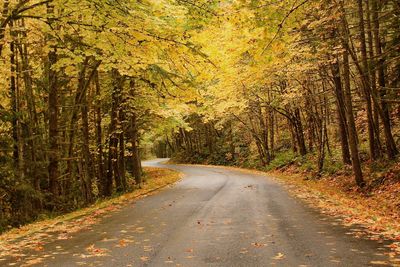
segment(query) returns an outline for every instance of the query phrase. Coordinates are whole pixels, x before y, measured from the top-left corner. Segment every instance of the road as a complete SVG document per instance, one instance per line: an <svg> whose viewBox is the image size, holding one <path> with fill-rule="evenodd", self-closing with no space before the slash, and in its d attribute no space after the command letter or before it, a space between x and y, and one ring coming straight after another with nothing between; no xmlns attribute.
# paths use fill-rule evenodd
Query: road
<svg viewBox="0 0 400 267"><path fill-rule="evenodd" d="M348 233L355 229L340 226L334 218L329 218L306 206L302 202L291 197L283 187L272 179L262 176L229 169L210 167L168 165L169 168L177 169L185 174L184 178L174 186L130 204L107 217L87 231L81 231L67 240L56 240L45 245L44 250L37 253L39 257L50 255L40 266L195 266L341 266L381 266L388 258L383 254L386 250L382 243L354 237ZM149 166L162 166L159 159L144 163ZM88 247L96 250L100 255L87 255Z"/></svg>

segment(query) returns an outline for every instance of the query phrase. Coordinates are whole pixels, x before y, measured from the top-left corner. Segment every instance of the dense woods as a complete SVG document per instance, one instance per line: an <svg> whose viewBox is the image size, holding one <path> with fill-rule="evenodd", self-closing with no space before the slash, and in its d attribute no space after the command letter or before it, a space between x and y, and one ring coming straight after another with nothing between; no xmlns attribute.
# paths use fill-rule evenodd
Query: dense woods
<svg viewBox="0 0 400 267"><path fill-rule="evenodd" d="M395 162L399 153L400 115L400 3L396 0L255 0L231 1L131 0L115 1L93 0L3 0L0 6L0 99L0 230L36 219L39 215L65 212L89 205L99 199L134 189L142 184L141 158L151 153L161 157L172 157L177 161L247 166L268 169L299 162L319 176L326 172L333 172L349 166L359 188L366 185L365 167L378 162Z"/></svg>
<svg viewBox="0 0 400 267"><path fill-rule="evenodd" d="M98 199L140 187L143 181L140 159L140 144L144 133L169 117L170 107L175 100L164 100L167 95L175 95L173 84L180 84L181 100L194 89L188 88L191 78L187 74L191 68L185 62L205 61L193 46L184 40L184 25L181 21L186 8L166 1L63 1L52 1L6 0L1 3L1 30L0 34L1 70L0 143L0 229L10 225L18 225L35 219L40 214L66 212L93 203Z"/></svg>
<svg viewBox="0 0 400 267"><path fill-rule="evenodd" d="M177 161L201 162L245 166L266 169L277 168L292 164L297 164L319 177L325 173L332 174L352 167L355 182L360 188L365 186L366 178L363 172L364 167L386 168L397 160L399 140L399 23L398 16L400 9L398 1L365 0L349 1L334 0L330 1L240 1L224 5L218 24L210 26L196 37L213 62L217 62L218 71L211 71L201 103L197 103L200 111L187 118L188 127L174 132L159 145L158 154L174 154Z"/></svg>

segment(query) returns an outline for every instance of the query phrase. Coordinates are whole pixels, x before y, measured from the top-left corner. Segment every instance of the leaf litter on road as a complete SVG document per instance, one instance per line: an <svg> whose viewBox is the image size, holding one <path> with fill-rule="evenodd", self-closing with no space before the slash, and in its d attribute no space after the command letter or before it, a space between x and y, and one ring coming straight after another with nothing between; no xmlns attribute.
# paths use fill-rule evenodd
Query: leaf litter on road
<svg viewBox="0 0 400 267"><path fill-rule="evenodd" d="M273 257L271 258L275 260L280 260L284 259L285 255L283 253L279 253Z"/></svg>

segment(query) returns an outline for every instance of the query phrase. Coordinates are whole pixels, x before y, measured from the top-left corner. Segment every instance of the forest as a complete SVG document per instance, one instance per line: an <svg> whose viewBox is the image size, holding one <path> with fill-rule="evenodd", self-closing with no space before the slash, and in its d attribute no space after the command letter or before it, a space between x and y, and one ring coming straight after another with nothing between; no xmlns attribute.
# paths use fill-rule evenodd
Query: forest
<svg viewBox="0 0 400 267"><path fill-rule="evenodd" d="M389 179L398 181L400 169L398 159L400 140L400 1L393 0L93 0L1 0L0 8L0 231L51 215L64 213L88 206L99 200L139 188L144 182L141 160L152 157L170 157L174 162L228 165L269 170L294 166L311 173L313 180L345 171L360 190Z"/></svg>

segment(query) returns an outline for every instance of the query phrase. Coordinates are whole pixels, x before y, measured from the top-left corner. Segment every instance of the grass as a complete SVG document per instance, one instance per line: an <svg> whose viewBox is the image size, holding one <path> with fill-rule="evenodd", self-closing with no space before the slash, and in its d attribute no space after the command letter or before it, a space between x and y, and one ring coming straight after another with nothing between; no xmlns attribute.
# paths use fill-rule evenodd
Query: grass
<svg viewBox="0 0 400 267"><path fill-rule="evenodd" d="M269 171L271 170L283 168L296 162L299 158L294 152L290 150L291 151L287 151L276 154L275 156L269 165L265 167L264 171Z"/></svg>

